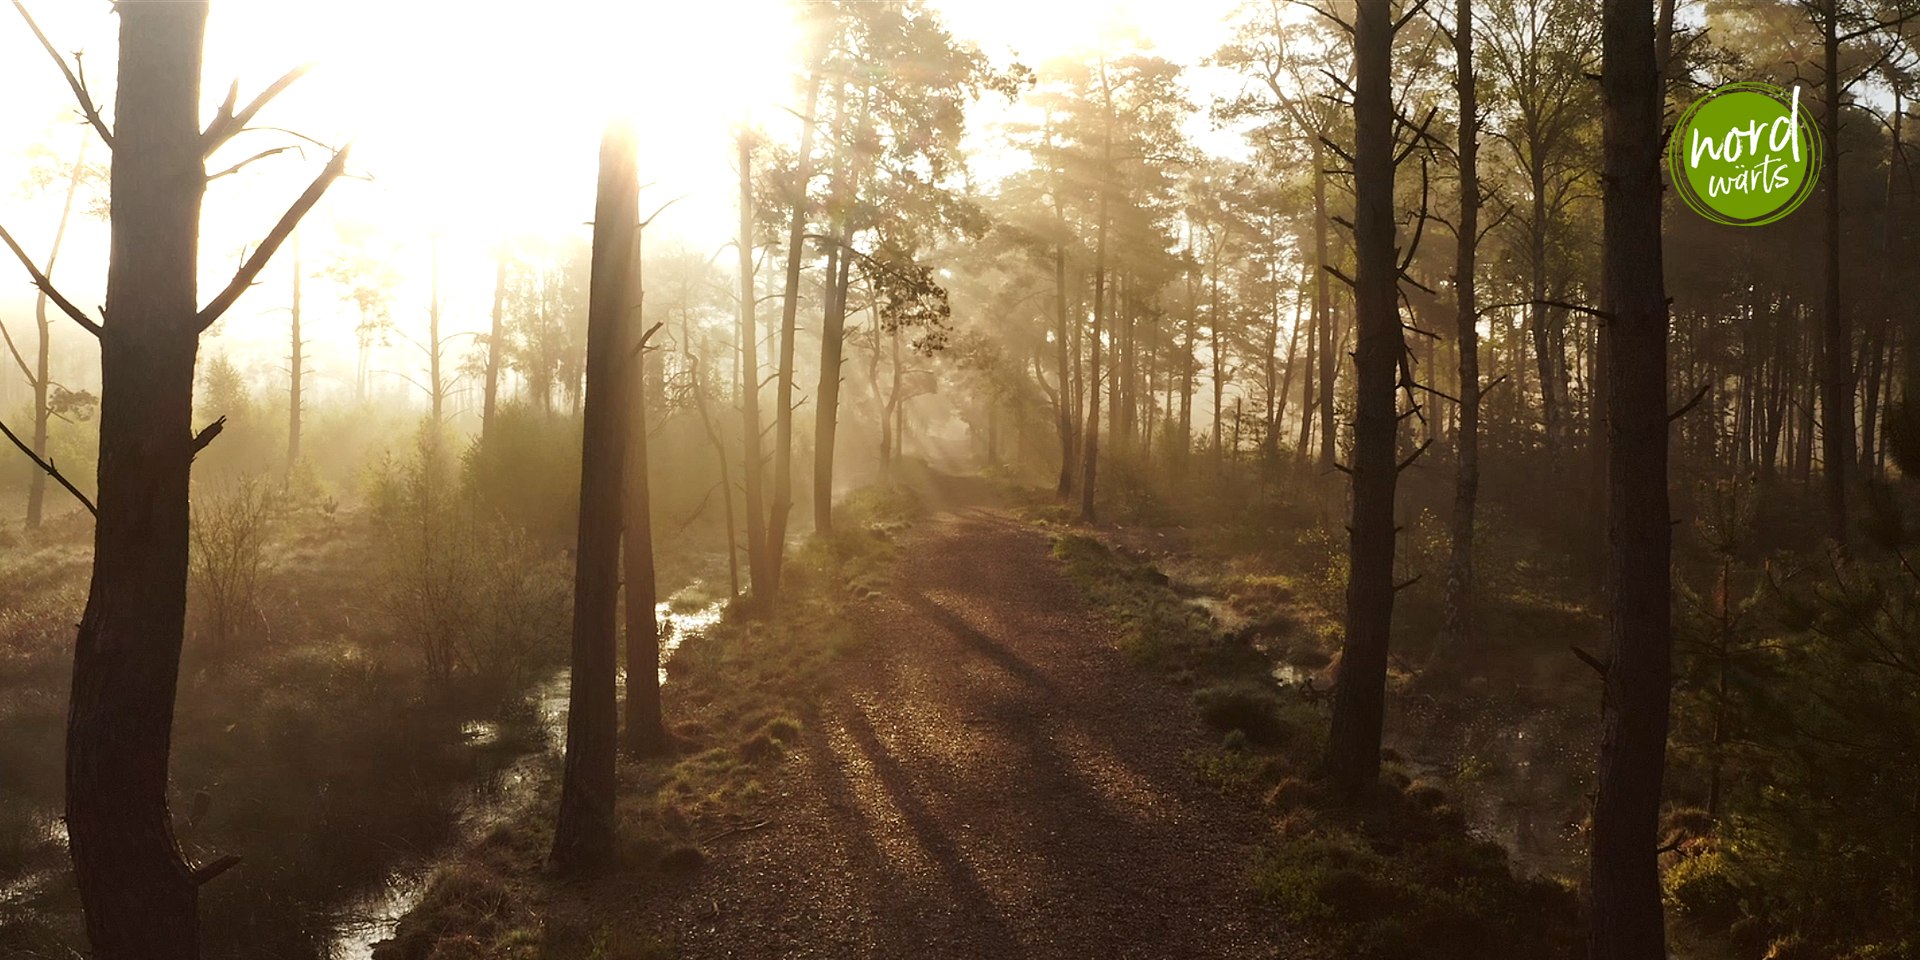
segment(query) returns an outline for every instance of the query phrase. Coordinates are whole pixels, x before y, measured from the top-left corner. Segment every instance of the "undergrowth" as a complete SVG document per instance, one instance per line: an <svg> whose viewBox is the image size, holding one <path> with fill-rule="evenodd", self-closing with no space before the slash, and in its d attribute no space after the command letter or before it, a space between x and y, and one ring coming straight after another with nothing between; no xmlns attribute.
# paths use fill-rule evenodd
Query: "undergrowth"
<svg viewBox="0 0 1920 960"><path fill-rule="evenodd" d="M1196 775L1222 790L1256 798L1270 817L1271 833L1248 868L1248 883L1288 926L1307 932L1342 960L1546 960L1574 956L1579 945L1577 907L1573 893L1558 883L1517 878L1499 845L1474 839L1453 799L1441 787L1389 770L1366 805L1342 807L1325 796L1316 772L1328 722L1311 687L1275 682L1270 660L1241 633L1227 633L1152 564L1125 556L1088 535L1057 536L1054 551L1086 596L1119 624L1121 648L1131 660L1193 687L1195 713L1221 737L1218 744L1189 754ZM1275 620L1311 619L1311 613L1274 613Z"/></svg>
<svg viewBox="0 0 1920 960"><path fill-rule="evenodd" d="M765 825L771 785L784 759L802 738L812 706L837 679L836 665L861 642L845 611L854 600L883 589L898 537L922 511L918 501L904 488L873 488L854 493L837 511L835 533L808 541L787 559L779 602L757 610L750 600L733 604L716 627L686 639L668 662L663 706L677 748L669 758L620 761L619 842L610 867L585 883L563 883L544 867L559 783L555 768L523 815L498 825L474 848L434 871L421 903L403 920L394 938L376 949L377 960L651 960L672 955L669 947L631 921L635 899L660 893L680 877L703 868L705 844Z"/></svg>

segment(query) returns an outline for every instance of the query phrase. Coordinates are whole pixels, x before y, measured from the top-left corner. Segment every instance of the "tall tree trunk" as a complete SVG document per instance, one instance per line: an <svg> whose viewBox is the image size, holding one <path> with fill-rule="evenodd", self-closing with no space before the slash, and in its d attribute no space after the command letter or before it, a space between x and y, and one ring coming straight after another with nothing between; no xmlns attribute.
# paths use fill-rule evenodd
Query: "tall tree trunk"
<svg viewBox="0 0 1920 960"><path fill-rule="evenodd" d="M1209 340L1213 410L1212 421L1211 452L1216 464L1224 457L1223 439L1224 391L1226 376L1222 323L1219 314L1220 293L1219 289L1218 260L1221 256L1220 244L1215 244L1215 262L1210 279L1209 310Z"/></svg>
<svg viewBox="0 0 1920 960"><path fill-rule="evenodd" d="M1608 354L1608 540L1607 582L1609 641L1603 703L1603 731L1590 853L1590 956L1595 960L1659 960L1666 956L1657 859L1657 830L1666 746L1671 677L1667 368L1668 317L1662 276L1660 171L1662 99L1651 4L1613 3L1603 13L1604 231Z"/></svg>
<svg viewBox="0 0 1920 960"><path fill-rule="evenodd" d="M1317 278L1316 297L1317 324L1321 338L1318 349L1320 378L1316 395L1319 406L1319 469L1324 473L1333 471L1336 460L1336 439L1334 397L1336 378L1335 324L1329 275L1328 226L1331 214L1328 208L1324 148L1317 140L1314 147L1315 257Z"/></svg>
<svg viewBox="0 0 1920 960"><path fill-rule="evenodd" d="M197 883L176 844L167 802L169 752L186 602L189 472L193 453L192 400L198 339L196 282L199 216L206 184L198 113L206 3L129 4L120 9L120 61L111 185L112 230L106 313L101 340L102 391L94 570L74 656L66 756L66 825L93 956L102 960L189 960L198 956Z"/></svg>
<svg viewBox="0 0 1920 960"><path fill-rule="evenodd" d="M638 221L638 185L632 129L616 124L609 127L601 143L590 280L581 484L575 568L570 691L562 791L551 856L559 870L574 874L605 864L614 842L617 740L616 675L624 462L630 400L625 330L631 299L631 274Z"/></svg>
<svg viewBox="0 0 1920 960"><path fill-rule="evenodd" d="M1559 448L1561 414L1553 342L1547 305L1546 248L1546 210L1544 161L1536 148L1531 159L1532 221L1529 225L1529 268L1530 324L1540 385L1544 446L1551 457Z"/></svg>
<svg viewBox="0 0 1920 960"><path fill-rule="evenodd" d="M1466 646L1472 641L1474 590L1473 543L1479 481L1479 442L1480 384L1476 268L1480 190L1477 164L1479 119L1473 59L1472 0L1456 0L1455 32L1456 82L1460 113L1458 155L1461 194L1454 282L1455 286L1459 395L1454 508L1450 523L1450 551L1442 627L1443 643Z"/></svg>
<svg viewBox="0 0 1920 960"><path fill-rule="evenodd" d="M1069 350L1069 310L1067 300L1066 271L1066 256L1064 243L1057 243L1054 260L1056 297L1055 356L1059 386L1059 399L1057 413L1059 438L1061 449L1061 465L1056 487L1056 496L1064 500L1072 495L1074 482L1075 424L1071 401L1072 389Z"/></svg>
<svg viewBox="0 0 1920 960"><path fill-rule="evenodd" d="M1181 443L1176 464L1179 474L1184 478L1192 447L1193 427L1192 408L1196 377L1195 347L1197 339L1199 306L1195 275L1198 264L1182 271L1186 288L1186 316L1182 332L1180 420ZM1193 253L1191 224L1187 228L1187 251Z"/></svg>
<svg viewBox="0 0 1920 960"><path fill-rule="evenodd" d="M742 423L744 507L750 582L755 603L772 598L774 590L767 558L768 544L763 525L761 431L759 410L760 372L753 249L752 140L743 133L737 146L740 181L738 252L741 372L740 384Z"/></svg>
<svg viewBox="0 0 1920 960"><path fill-rule="evenodd" d="M1273 437L1274 455L1278 456L1279 435L1283 427L1296 370L1296 364L1302 331L1304 307L1307 299L1307 278L1304 277L1296 302L1296 308L1289 336L1288 348L1283 367L1283 375L1277 391L1277 402L1270 417L1269 430ZM1310 265L1303 269L1312 269Z"/></svg>
<svg viewBox="0 0 1920 960"><path fill-rule="evenodd" d="M1103 96L1102 165L1099 189L1096 258L1093 289L1093 318L1089 348L1090 352L1088 392L1089 398L1084 431L1080 519L1090 523L1096 519L1095 500L1099 437L1101 339L1106 310L1107 235L1109 228L1109 193L1114 172L1113 163L1112 127L1114 123L1111 89L1108 84L1104 58L1100 65Z"/></svg>
<svg viewBox="0 0 1920 960"><path fill-rule="evenodd" d="M789 227L785 283L776 374L774 474L767 528L767 563L770 588L776 596L780 588L787 523L792 504L792 476L793 391L796 329L800 276L804 251L816 111L821 79L816 69L809 82L794 183L796 194Z"/></svg>
<svg viewBox="0 0 1920 960"><path fill-rule="evenodd" d="M1825 101L1821 122L1823 138L1831 155L1820 169L1824 184L1824 272L1822 328L1825 354L1821 381L1821 445L1824 496L1828 515L1828 536L1844 551L1849 541L1848 501L1849 472L1853 462L1854 422L1852 344L1849 318L1843 313L1840 278L1840 110L1844 90L1839 75L1839 43L1838 0L1821 0Z"/></svg>
<svg viewBox="0 0 1920 960"><path fill-rule="evenodd" d="M1093 288L1094 308L1089 346L1088 403L1082 441L1081 520L1091 523L1095 520L1095 494L1099 451L1101 354L1101 338L1106 309L1106 267L1108 220L1108 201L1104 182L1099 202L1099 223L1097 228L1096 259ZM1110 146L1105 153L1110 156Z"/></svg>
<svg viewBox="0 0 1920 960"><path fill-rule="evenodd" d="M1394 503L1397 474L1396 375L1406 345L1397 307L1397 274L1393 201L1394 188L1391 71L1393 5L1386 3L1358 3L1354 20L1355 96L1355 310L1357 331L1350 554L1345 636L1328 741L1326 768L1336 793L1349 802L1360 800L1378 781L1387 661L1393 601Z"/></svg>
<svg viewBox="0 0 1920 960"><path fill-rule="evenodd" d="M651 518L649 442L649 387L644 328L643 230L635 220L630 267L630 305L623 318L621 361L628 367L629 423L625 445L622 555L626 645L625 708L625 747L630 756L645 757L665 754L668 744L662 718L659 676L661 659L656 608L658 598Z"/></svg>
<svg viewBox="0 0 1920 960"><path fill-rule="evenodd" d="M47 309L49 304L46 290L38 290L35 302L35 318L38 337L35 368L32 386L34 394L34 419L31 448L36 457L46 459L51 410L50 405L50 354L51 326ZM90 130L84 134L72 169L59 220L42 274L49 279L53 277L75 199L84 173L86 151L93 134ZM42 522L47 475L36 464L31 467L25 528L30 530L39 528Z"/></svg>
<svg viewBox="0 0 1920 960"><path fill-rule="evenodd" d="M738 553L737 520L733 497L733 485L729 455L722 435L710 412L705 393L705 384L701 378L700 358L692 352L690 332L683 318L682 331L682 343L686 346L691 390L697 412L700 417L703 429L715 450L719 469L727 533L727 552L730 582L729 600L737 599L741 589Z"/></svg>
<svg viewBox="0 0 1920 960"><path fill-rule="evenodd" d="M484 444L496 420L500 376L502 368L504 341L504 309L507 281L507 261L503 250L497 261L490 330L488 341L483 400L481 439Z"/></svg>
<svg viewBox="0 0 1920 960"><path fill-rule="evenodd" d="M838 157L831 194L833 247L829 251L827 274L825 278L826 302L823 317L820 366L816 392L813 507L816 533L831 533L838 408L844 360L846 311L851 278L853 224L850 212L859 189L858 171L850 169L856 160L856 150L845 142L844 116L847 108L843 88L835 114L834 141ZM865 142L872 90L863 93L861 129L856 141Z"/></svg>
<svg viewBox="0 0 1920 960"><path fill-rule="evenodd" d="M1323 318L1318 290L1321 282L1317 276L1312 279L1315 284L1314 304L1306 340L1305 375L1302 379L1302 399L1299 438L1296 449L1297 466L1304 471L1309 461L1309 452L1313 447L1313 429L1319 410L1316 400L1315 389L1318 377L1318 343L1321 335L1320 328ZM1315 263L1309 267L1315 274L1325 273L1324 269Z"/></svg>
<svg viewBox="0 0 1920 960"><path fill-rule="evenodd" d="M1885 190L1881 247L1880 303L1869 334L1867 347L1869 363L1862 414L1860 463L1863 476L1877 479L1879 475L1877 423L1883 377L1890 379L1894 309L1897 302L1894 261L1899 209L1897 189L1904 151L1902 140L1905 101L1901 89L1894 87L1890 126L1890 152Z"/></svg>

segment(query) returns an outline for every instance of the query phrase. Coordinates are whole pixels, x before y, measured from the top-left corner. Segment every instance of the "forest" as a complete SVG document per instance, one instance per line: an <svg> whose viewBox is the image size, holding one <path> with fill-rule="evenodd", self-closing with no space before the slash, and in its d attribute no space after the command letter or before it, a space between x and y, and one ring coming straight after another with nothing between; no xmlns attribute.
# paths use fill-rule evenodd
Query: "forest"
<svg viewBox="0 0 1920 960"><path fill-rule="evenodd" d="M0 18L0 880L0 957L9 960L703 960L707 958L1284 958L1292 960L1884 960L1920 957L1920 566L1920 460L1917 140L1920 0L733 0L671 5L15 0Z"/></svg>

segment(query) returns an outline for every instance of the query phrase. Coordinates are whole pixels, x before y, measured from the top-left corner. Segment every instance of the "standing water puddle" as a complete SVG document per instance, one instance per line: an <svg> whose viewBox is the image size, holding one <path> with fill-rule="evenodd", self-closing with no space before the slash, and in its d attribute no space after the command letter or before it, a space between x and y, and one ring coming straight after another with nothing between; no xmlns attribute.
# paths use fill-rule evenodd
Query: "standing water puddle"
<svg viewBox="0 0 1920 960"><path fill-rule="evenodd" d="M549 778L550 760L564 755L570 676L563 668L534 687L529 693L544 746L519 757L502 771L472 789L457 822L450 851L479 842L492 827L522 815L540 794L539 787ZM328 953L335 960L371 960L374 945L393 936L400 919L422 899L434 861L405 864L393 870L379 887L354 898L335 914L334 935ZM661 683L667 680L665 664L686 636L700 634L717 624L723 616L727 600L709 600L698 580L656 607L662 646ZM462 731L469 746L484 746L497 741L502 733L497 722L477 720L463 724Z"/></svg>

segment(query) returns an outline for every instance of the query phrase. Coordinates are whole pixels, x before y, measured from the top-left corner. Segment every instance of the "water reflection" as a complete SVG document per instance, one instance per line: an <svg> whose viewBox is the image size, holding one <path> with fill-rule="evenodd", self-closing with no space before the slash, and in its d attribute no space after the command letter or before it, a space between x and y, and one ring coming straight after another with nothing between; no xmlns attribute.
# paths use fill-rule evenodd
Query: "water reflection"
<svg viewBox="0 0 1920 960"><path fill-rule="evenodd" d="M462 810L451 848L456 849L476 843L497 825L520 817L535 800L552 764L564 751L570 676L563 668L539 684L532 693L542 747L520 757L489 781L475 786ZM392 871L378 887L362 893L334 914L334 937L327 953L335 960L371 960L374 946L393 935L400 919L421 900L433 862L406 864ZM655 606L662 647L660 682L667 682L666 663L687 637L703 633L721 621L727 601L711 599L699 580ZM461 732L466 746L482 747L497 743L502 734L498 721L472 720L462 725Z"/></svg>

